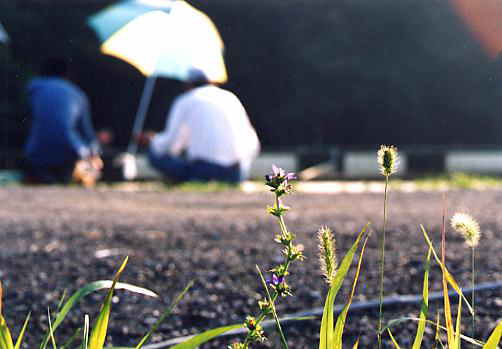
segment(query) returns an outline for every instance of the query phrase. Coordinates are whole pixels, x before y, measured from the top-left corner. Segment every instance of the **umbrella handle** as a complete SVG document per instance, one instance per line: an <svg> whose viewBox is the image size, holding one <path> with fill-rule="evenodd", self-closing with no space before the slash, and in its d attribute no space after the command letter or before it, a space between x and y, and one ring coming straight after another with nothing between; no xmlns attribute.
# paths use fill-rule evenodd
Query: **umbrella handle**
<svg viewBox="0 0 502 349"><path fill-rule="evenodd" d="M154 89L156 78L155 76L148 76L145 83L137 112L135 118L130 141L127 150L128 154L135 154L138 148L138 144L136 136L142 131L151 99Z"/></svg>

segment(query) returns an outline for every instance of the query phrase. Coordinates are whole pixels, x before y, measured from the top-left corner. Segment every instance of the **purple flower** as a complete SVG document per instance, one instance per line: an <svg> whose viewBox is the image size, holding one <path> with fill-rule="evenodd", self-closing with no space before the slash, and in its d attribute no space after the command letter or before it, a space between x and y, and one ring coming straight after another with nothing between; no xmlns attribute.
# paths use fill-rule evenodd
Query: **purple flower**
<svg viewBox="0 0 502 349"><path fill-rule="evenodd" d="M284 276L278 276L274 273L273 275L272 273L272 279L270 280L268 280L268 284L272 286L277 286L282 283L284 282Z"/></svg>
<svg viewBox="0 0 502 349"><path fill-rule="evenodd" d="M267 185L275 189L277 189L282 185L285 189L288 185L288 182L297 178L294 172L287 172L281 168L277 167L276 165L272 165L272 174L269 174L265 176L266 184Z"/></svg>

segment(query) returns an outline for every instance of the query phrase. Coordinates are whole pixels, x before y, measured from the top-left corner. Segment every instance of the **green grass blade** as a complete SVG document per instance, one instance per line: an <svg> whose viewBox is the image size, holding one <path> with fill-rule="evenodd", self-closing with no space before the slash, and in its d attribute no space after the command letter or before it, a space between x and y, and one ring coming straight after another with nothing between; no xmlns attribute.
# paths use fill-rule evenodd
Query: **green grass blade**
<svg viewBox="0 0 502 349"><path fill-rule="evenodd" d="M3 349L14 349L14 346L12 338L10 331L2 314L0 312L0 348Z"/></svg>
<svg viewBox="0 0 502 349"><path fill-rule="evenodd" d="M274 301L273 301L271 296L266 282L262 272L261 271L258 265L256 265L256 268L259 274L262 285L266 291L267 299L270 305L272 312L273 317L275 321L277 330L279 333L280 337L281 345L283 349L288 349L287 341L281 327L280 323L275 307Z"/></svg>
<svg viewBox="0 0 502 349"><path fill-rule="evenodd" d="M355 341L354 345L352 349L358 349L359 342L359 338L357 338L356 343Z"/></svg>
<svg viewBox="0 0 502 349"><path fill-rule="evenodd" d="M369 236L367 235L363 243L357 266L356 274L355 274L352 286L352 290L346 305L344 307L337 319L334 332L334 349L343 349L343 342L342 340L344 328L349 309L353 299L360 272L361 267L365 249Z"/></svg>
<svg viewBox="0 0 502 349"><path fill-rule="evenodd" d="M21 344L26 330L31 316L31 312L29 312L25 320L22 328L17 339L14 349L20 349Z"/></svg>
<svg viewBox="0 0 502 349"><path fill-rule="evenodd" d="M232 330L244 327L244 324L233 324L235 325L230 325L216 328L206 331L196 335L184 342L176 345L169 349L195 349L202 344L207 342L212 339Z"/></svg>
<svg viewBox="0 0 502 349"><path fill-rule="evenodd" d="M483 349L497 349L497 348L501 341L502 335L502 321L500 321L496 327L483 347Z"/></svg>
<svg viewBox="0 0 502 349"><path fill-rule="evenodd" d="M106 280L102 280L100 281L96 281L85 285L74 293L63 305L57 315L53 323L53 330L55 331L66 317L69 311L85 297L94 292L106 289L110 289L114 281ZM117 282L114 289L120 289L152 297L157 297L159 296L150 290L130 284ZM40 349L45 349L49 339L49 334L47 333L41 343Z"/></svg>
<svg viewBox="0 0 502 349"><path fill-rule="evenodd" d="M320 335L320 342L319 349L329 349L333 348L334 342L334 301L338 292L342 285L345 277L352 263L354 255L365 232L368 226L367 224L359 234L356 240L343 259L334 277L326 299L321 322Z"/></svg>
<svg viewBox="0 0 502 349"><path fill-rule="evenodd" d="M53 348L53 349L57 349L56 341L54 336L54 332L53 330L51 318L50 310L48 307L47 312L48 318L49 332L50 338Z"/></svg>
<svg viewBox="0 0 502 349"><path fill-rule="evenodd" d="M60 345L59 349L66 349L70 347L71 345L73 348L73 343L78 339L80 339L81 331L82 333L82 329L83 328L79 327L74 332L63 344L64 345Z"/></svg>
<svg viewBox="0 0 502 349"><path fill-rule="evenodd" d="M89 349L102 349L104 345L105 340L108 327L109 316L110 316L113 293L115 286L128 261L128 257L126 257L114 277L112 285L102 305L102 307L95 324L90 334L89 345Z"/></svg>
<svg viewBox="0 0 502 349"><path fill-rule="evenodd" d="M399 345L392 334L389 328L387 330L392 342L393 343L395 348L397 349L401 349Z"/></svg>
<svg viewBox="0 0 502 349"><path fill-rule="evenodd" d="M333 344L333 338L334 334L333 330L334 322L333 307L335 295L335 289L330 287L325 301L325 305L323 310L323 314L321 322L320 335L320 340L319 349L331 349Z"/></svg>
<svg viewBox="0 0 502 349"><path fill-rule="evenodd" d="M459 295L459 300L457 316L455 333L454 344L453 348L456 349L460 349L461 341L461 332L460 334L461 321L462 301L460 296Z"/></svg>
<svg viewBox="0 0 502 349"><path fill-rule="evenodd" d="M423 297L420 314L420 319L417 327L417 331L412 348L413 349L420 349L422 344L424 334L426 326L426 321L428 314L429 298L428 294L429 290L429 282L430 262L432 250L429 248L426 261L426 265L424 274L423 289Z"/></svg>
<svg viewBox="0 0 502 349"><path fill-rule="evenodd" d="M66 288L63 292L63 293L58 303L58 305L56 309L57 314L58 313L60 312L65 300L67 295L67 291Z"/></svg>
<svg viewBox="0 0 502 349"><path fill-rule="evenodd" d="M193 286L194 282L191 280L183 290L175 299L159 318L152 326L150 330L147 333L136 346L135 349L140 349L150 338L153 333L157 330L160 325L172 312L177 305L184 297L188 290Z"/></svg>

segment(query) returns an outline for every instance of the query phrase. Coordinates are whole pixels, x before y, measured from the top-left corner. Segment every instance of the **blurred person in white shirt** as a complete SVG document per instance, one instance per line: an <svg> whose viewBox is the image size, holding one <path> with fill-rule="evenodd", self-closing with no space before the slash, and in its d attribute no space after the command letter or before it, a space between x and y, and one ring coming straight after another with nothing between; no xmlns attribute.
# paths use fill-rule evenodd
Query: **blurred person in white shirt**
<svg viewBox="0 0 502 349"><path fill-rule="evenodd" d="M157 134L147 133L140 135L140 141L145 144L149 144L149 158L151 165L159 171L167 178L176 182L193 181L220 181L232 183L238 183L247 178L252 161L256 158L260 150L260 143L256 133L242 104L236 95L211 83L203 72L197 69L192 69L189 73L189 77L186 83L186 91L176 98L168 114L165 129Z"/></svg>

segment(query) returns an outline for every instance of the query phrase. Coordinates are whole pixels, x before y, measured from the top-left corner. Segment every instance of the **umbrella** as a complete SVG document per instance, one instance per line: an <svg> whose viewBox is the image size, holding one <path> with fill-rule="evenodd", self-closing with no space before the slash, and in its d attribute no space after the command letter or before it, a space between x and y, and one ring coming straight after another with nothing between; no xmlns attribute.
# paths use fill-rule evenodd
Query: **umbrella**
<svg viewBox="0 0 502 349"><path fill-rule="evenodd" d="M4 28L0 22L0 42L7 44L9 40L9 38Z"/></svg>
<svg viewBox="0 0 502 349"><path fill-rule="evenodd" d="M495 57L502 52L502 2L499 0L485 0L481 1L465 0L449 0L456 11L467 25L476 38L478 39L490 57Z"/></svg>
<svg viewBox="0 0 502 349"><path fill-rule="evenodd" d="M100 49L105 54L114 56L127 62L135 67L147 77L134 123L133 130L127 153L134 155L137 151L137 144L134 136L141 131L154 87L156 77L160 76L183 80L187 80L190 69L195 68L203 71L211 82L226 82L227 76L223 56L224 45L215 26L208 16L193 7L183 0L124 0L107 8L90 17L88 23L94 29L102 43ZM131 179L135 177L134 165L125 165L124 176ZM123 159L132 159L130 155Z"/></svg>

